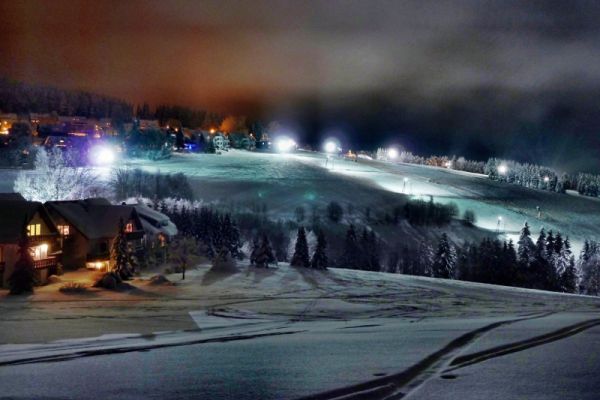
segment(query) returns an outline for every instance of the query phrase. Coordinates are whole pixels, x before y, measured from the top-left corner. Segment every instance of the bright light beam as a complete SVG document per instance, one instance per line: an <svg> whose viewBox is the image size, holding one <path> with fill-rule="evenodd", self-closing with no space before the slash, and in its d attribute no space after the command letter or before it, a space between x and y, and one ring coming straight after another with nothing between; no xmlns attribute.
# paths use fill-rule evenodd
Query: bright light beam
<svg viewBox="0 0 600 400"><path fill-rule="evenodd" d="M116 159L115 152L110 148L106 146L98 146L91 149L90 154L90 160L92 164L99 165L110 165L114 163Z"/></svg>

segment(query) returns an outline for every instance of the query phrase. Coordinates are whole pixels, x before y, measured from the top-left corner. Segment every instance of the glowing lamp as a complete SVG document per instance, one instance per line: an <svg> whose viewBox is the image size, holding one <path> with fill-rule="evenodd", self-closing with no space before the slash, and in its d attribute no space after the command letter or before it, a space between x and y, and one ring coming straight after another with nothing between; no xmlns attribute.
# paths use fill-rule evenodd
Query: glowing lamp
<svg viewBox="0 0 600 400"><path fill-rule="evenodd" d="M387 153L388 157L393 160L397 158L399 154L398 155L398 150L394 148L390 148Z"/></svg>
<svg viewBox="0 0 600 400"><path fill-rule="evenodd" d="M113 164L116 158L115 153L111 148L104 146L98 146L93 148L90 152L90 160L93 164L98 165L108 165Z"/></svg>
<svg viewBox="0 0 600 400"><path fill-rule="evenodd" d="M327 141L324 146L325 151L328 153L335 153L337 149L337 146L335 142L331 141Z"/></svg>
<svg viewBox="0 0 600 400"><path fill-rule="evenodd" d="M508 169L508 168L505 164L501 164L498 168L498 172L503 175L507 173Z"/></svg>
<svg viewBox="0 0 600 400"><path fill-rule="evenodd" d="M294 150L296 146L296 142L293 140L289 138L285 137L280 137L282 138L278 138L275 142L275 148L277 152L282 153L288 153Z"/></svg>

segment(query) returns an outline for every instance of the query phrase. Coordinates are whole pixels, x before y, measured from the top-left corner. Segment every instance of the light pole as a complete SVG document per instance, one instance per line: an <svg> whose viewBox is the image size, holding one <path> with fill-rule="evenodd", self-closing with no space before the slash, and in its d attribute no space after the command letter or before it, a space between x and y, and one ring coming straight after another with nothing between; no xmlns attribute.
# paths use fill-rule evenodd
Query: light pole
<svg viewBox="0 0 600 400"><path fill-rule="evenodd" d="M402 192L405 193L406 193L406 185L409 179L407 178L409 177L404 177L403 180L403 188Z"/></svg>
<svg viewBox="0 0 600 400"><path fill-rule="evenodd" d="M324 145L324 149L327 154L326 163L326 167L327 169L329 163L331 163L331 169L335 168L334 167L334 163L333 154L337 151L339 147L338 147L337 143L332 140L327 140Z"/></svg>
<svg viewBox="0 0 600 400"><path fill-rule="evenodd" d="M500 234L501 224L503 220L502 216L498 216L497 223L497 228L496 232Z"/></svg>

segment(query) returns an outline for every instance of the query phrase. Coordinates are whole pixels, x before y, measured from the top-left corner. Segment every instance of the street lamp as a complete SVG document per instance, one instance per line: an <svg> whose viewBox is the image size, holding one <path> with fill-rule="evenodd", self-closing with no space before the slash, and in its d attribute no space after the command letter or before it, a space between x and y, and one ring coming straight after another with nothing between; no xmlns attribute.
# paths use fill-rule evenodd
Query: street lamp
<svg viewBox="0 0 600 400"><path fill-rule="evenodd" d="M505 164L501 164L498 168L498 172L502 175L505 175L507 173L508 169L508 168Z"/></svg>
<svg viewBox="0 0 600 400"><path fill-rule="evenodd" d="M115 153L112 149L106 146L97 146L92 148L90 152L90 160L93 164L98 165L109 165L114 163L116 158Z"/></svg>
<svg viewBox="0 0 600 400"><path fill-rule="evenodd" d="M398 150L395 148L389 148L387 154L389 159L393 160L397 158L399 154L398 155Z"/></svg>
<svg viewBox="0 0 600 400"><path fill-rule="evenodd" d="M332 154L336 152L338 148L337 144L332 140L328 140L324 145L325 152L329 154Z"/></svg>

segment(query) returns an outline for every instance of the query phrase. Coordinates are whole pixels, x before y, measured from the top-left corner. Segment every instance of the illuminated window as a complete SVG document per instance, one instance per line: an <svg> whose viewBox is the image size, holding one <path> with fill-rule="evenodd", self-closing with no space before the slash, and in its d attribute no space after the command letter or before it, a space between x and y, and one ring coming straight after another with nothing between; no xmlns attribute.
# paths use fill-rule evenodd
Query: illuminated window
<svg viewBox="0 0 600 400"><path fill-rule="evenodd" d="M27 235L30 236L40 236L41 234L41 224L32 224L27 227Z"/></svg>
<svg viewBox="0 0 600 400"><path fill-rule="evenodd" d="M70 229L69 225L57 225L57 228L59 232L62 236L68 236L70 233Z"/></svg>
<svg viewBox="0 0 600 400"><path fill-rule="evenodd" d="M133 232L133 224L134 223L130 222L126 224L125 228L125 232L129 233Z"/></svg>
<svg viewBox="0 0 600 400"><path fill-rule="evenodd" d="M4 251L2 246L0 246L0 263L4 262Z"/></svg>
<svg viewBox="0 0 600 400"><path fill-rule="evenodd" d="M31 247L30 250L31 255L34 261L37 261L46 259L48 255L48 244L43 243L37 246Z"/></svg>

